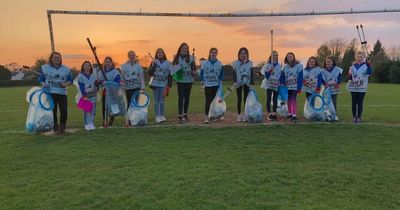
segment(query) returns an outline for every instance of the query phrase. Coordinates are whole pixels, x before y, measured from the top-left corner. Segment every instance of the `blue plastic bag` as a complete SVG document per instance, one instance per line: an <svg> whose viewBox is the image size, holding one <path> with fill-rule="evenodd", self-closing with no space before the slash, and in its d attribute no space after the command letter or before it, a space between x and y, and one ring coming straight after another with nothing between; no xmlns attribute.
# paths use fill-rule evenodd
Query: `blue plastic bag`
<svg viewBox="0 0 400 210"><path fill-rule="evenodd" d="M246 118L249 123L258 123L262 122L263 118L263 112L261 103L259 103L258 98L255 91L254 90L250 90L246 99L246 103L244 113L245 118Z"/></svg>
<svg viewBox="0 0 400 210"><path fill-rule="evenodd" d="M304 117L309 120L318 121L333 121L337 120L336 112L331 97L331 92L330 88L322 89L321 93L315 93L308 97L306 100L304 107Z"/></svg>
<svg viewBox="0 0 400 210"><path fill-rule="evenodd" d="M226 111L226 104L224 100L221 100L221 99L223 95L223 89L222 84L220 84L218 89L216 95L210 105L209 114L208 113L208 118L213 121L216 120L223 119L225 115Z"/></svg>
<svg viewBox="0 0 400 210"><path fill-rule="evenodd" d="M325 121L336 121L338 120L335 108L333 102L332 97L332 93L330 88L327 88L323 90L322 93L324 100L325 107L323 112Z"/></svg>
<svg viewBox="0 0 400 210"><path fill-rule="evenodd" d="M319 94L315 93L316 94L313 94L306 99L304 107L304 117L309 120L318 121L324 121L324 117L323 113L324 109L324 101L323 97Z"/></svg>
<svg viewBox="0 0 400 210"><path fill-rule="evenodd" d="M52 130L54 123L53 116L53 112L54 104L52 98L47 89L40 88L34 87L27 92L26 99L29 104L29 107L27 115L26 123L25 127L27 132L31 133L40 132L47 132Z"/></svg>
<svg viewBox="0 0 400 210"><path fill-rule="evenodd" d="M288 88L285 86L279 86L278 89L278 93L281 99L282 100L286 102L287 100L288 102Z"/></svg>

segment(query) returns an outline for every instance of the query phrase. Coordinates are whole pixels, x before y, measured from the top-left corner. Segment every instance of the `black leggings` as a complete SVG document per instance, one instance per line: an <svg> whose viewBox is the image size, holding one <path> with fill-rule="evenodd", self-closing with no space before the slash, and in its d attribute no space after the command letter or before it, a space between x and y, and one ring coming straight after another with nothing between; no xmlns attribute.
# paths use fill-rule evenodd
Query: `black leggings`
<svg viewBox="0 0 400 210"><path fill-rule="evenodd" d="M335 110L336 113L337 111L337 94L332 94L334 95L331 95L332 100Z"/></svg>
<svg viewBox="0 0 400 210"><path fill-rule="evenodd" d="M215 97L218 90L219 86L214 86L210 87L205 87L205 100L206 98L205 105L205 115L208 115L209 113L210 105Z"/></svg>
<svg viewBox="0 0 400 210"><path fill-rule="evenodd" d="M363 110L363 103L365 95L365 92L351 92L352 102L352 111L353 117L361 118Z"/></svg>
<svg viewBox="0 0 400 210"><path fill-rule="evenodd" d="M60 112L60 124L62 129L65 129L65 125L67 120L67 97L66 95L56 94L51 94L54 104L53 112L54 124L54 128L57 129L59 129L58 128L57 109L59 108Z"/></svg>
<svg viewBox="0 0 400 210"><path fill-rule="evenodd" d="M102 118L104 123L105 121L105 116L106 118L105 113L105 104L106 96L104 95L102 95ZM114 122L114 118L112 115L110 118L111 123L113 120Z"/></svg>
<svg viewBox="0 0 400 210"><path fill-rule="evenodd" d="M249 92L249 86L245 85L244 85L242 86L241 86L237 88L236 87L237 99L237 110L238 114L241 114L242 95L242 91L244 93L243 102L245 106L247 96Z"/></svg>
<svg viewBox="0 0 400 210"><path fill-rule="evenodd" d="M127 106L129 109L131 102L131 100L134 93L135 95L135 92L140 91L140 88L134 88L136 89L132 89L126 90Z"/></svg>
<svg viewBox="0 0 400 210"><path fill-rule="evenodd" d="M272 98L273 106L273 112L276 112L277 108L277 107L278 92L276 91L271 89L267 89L267 100L266 105L268 113L271 113L271 100Z"/></svg>
<svg viewBox="0 0 400 210"><path fill-rule="evenodd" d="M178 97L178 115L187 114L189 106L190 101L190 97L192 85L192 83L177 83Z"/></svg>

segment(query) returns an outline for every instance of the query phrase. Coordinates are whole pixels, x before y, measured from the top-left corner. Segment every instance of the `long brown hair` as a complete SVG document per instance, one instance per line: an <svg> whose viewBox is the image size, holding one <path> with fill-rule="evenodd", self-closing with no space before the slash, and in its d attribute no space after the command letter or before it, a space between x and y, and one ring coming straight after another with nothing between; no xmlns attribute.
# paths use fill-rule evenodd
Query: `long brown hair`
<svg viewBox="0 0 400 210"><path fill-rule="evenodd" d="M279 59L279 55L277 51L275 50L274 49L268 59L267 63L269 63L273 64L272 58L272 54L276 53L278 57L277 62L278 64Z"/></svg>
<svg viewBox="0 0 400 210"><path fill-rule="evenodd" d="M61 53L55 51L51 53L49 57L49 61L48 62L50 66L54 67L54 64L52 60L54 55L59 55L60 59L60 67L62 64L62 60Z"/></svg>
<svg viewBox="0 0 400 210"><path fill-rule="evenodd" d="M238 60L240 60L240 54L242 51L246 51L245 52L247 55L247 60L249 60L249 52L247 48L243 47L239 49L238 54Z"/></svg>
<svg viewBox="0 0 400 210"><path fill-rule="evenodd" d="M318 60L315 56L312 56L308 59L306 67L307 69L310 68L309 64L310 60L313 60L311 59L315 60L315 67L319 67Z"/></svg>
<svg viewBox="0 0 400 210"><path fill-rule="evenodd" d="M186 46L188 50L188 53L185 59L186 64L187 63L190 63L190 58L189 47L187 43L183 42L179 47L175 56L173 60L173 63L171 64L175 65L179 63L179 58L181 55L181 50L183 46Z"/></svg>
<svg viewBox="0 0 400 210"><path fill-rule="evenodd" d="M110 70L115 69L115 65L113 59L109 56L108 56L104 58L103 65L103 69L105 69L105 62L106 60L110 60L112 64L112 66Z"/></svg>
<svg viewBox="0 0 400 210"><path fill-rule="evenodd" d="M162 48L158 48L155 53L155 55L154 53L155 59L159 59L157 56L158 52L160 52L160 50L163 54L163 59L162 57L163 61L166 60L167 60L167 58L165 52Z"/></svg>
<svg viewBox="0 0 400 210"><path fill-rule="evenodd" d="M208 60L212 59L211 58L211 53L214 49L218 54L218 49L214 47L210 49L209 52Z"/></svg>
<svg viewBox="0 0 400 210"><path fill-rule="evenodd" d="M81 66L81 73L84 73L85 69L84 71L84 65L87 63L89 63L90 67L90 74L94 73L93 72L93 67L91 63L91 62L86 60L86 61L83 62Z"/></svg>
<svg viewBox="0 0 400 210"><path fill-rule="evenodd" d="M288 52L286 56L285 55L284 63L287 64L292 67L299 63L296 59L295 54L292 52ZM289 56L287 55L292 55L294 59L293 62L289 62L287 58Z"/></svg>

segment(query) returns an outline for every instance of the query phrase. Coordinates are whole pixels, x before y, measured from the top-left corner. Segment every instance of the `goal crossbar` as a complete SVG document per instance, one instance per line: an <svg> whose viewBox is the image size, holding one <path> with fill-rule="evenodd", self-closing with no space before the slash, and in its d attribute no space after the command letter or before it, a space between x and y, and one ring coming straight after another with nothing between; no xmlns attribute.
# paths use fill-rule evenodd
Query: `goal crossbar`
<svg viewBox="0 0 400 210"><path fill-rule="evenodd" d="M62 10L47 10L48 23L49 29L51 48L53 52L55 51L54 34L53 32L52 15L58 14L63 15L92 15L115 16L147 16L178 17L198 17L221 18L232 18L255 17L277 17L300 16L310 16L333 15L342 15L361 14L384 13L396 13L400 12L400 9L390 9L384 8L386 9L362 10L352 10L354 9L347 10L325 11L318 11L290 12L276 12L272 11L270 12L248 13L195 13L187 12L189 13L166 12L126 12L104 11L92 11Z"/></svg>

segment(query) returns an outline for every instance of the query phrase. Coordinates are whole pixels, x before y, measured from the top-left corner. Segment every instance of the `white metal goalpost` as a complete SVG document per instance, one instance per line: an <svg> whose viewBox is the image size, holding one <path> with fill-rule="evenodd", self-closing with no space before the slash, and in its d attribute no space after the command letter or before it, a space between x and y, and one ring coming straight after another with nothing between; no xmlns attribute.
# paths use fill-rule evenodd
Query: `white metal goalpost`
<svg viewBox="0 0 400 210"><path fill-rule="evenodd" d="M49 30L50 37L51 49L54 53L55 49L55 45L52 20L52 15L58 14L65 15L87 15L120 16L151 16L174 17L200 17L221 18L225 18L227 17L232 18L255 17L267 17L302 16L310 16L333 15L346 15L380 13L396 13L400 12L400 9L390 9L384 8L386 9L364 10L357 10L349 9L351 10L333 11L316 11L312 10L311 12L272 12L274 11L263 13L189 13L171 13L149 12L123 12L101 11L84 11L62 10L47 10L47 14Z"/></svg>

